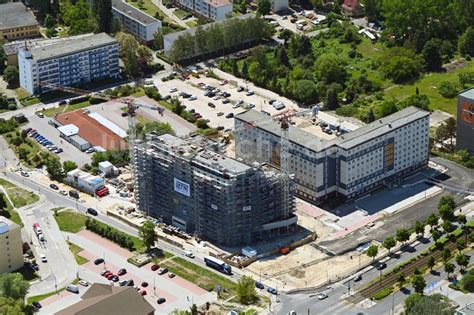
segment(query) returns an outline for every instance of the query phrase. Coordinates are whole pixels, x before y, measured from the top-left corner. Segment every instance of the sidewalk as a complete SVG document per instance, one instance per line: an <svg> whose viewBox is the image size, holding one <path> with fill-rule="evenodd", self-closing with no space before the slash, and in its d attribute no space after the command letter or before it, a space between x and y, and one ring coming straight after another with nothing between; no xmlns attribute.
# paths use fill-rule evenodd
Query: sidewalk
<svg viewBox="0 0 474 315"><path fill-rule="evenodd" d="M180 19L175 15L173 13L174 10L173 9L169 9L165 6L163 5L161 0L152 0L152 3L158 7L164 14L179 25L187 29L190 27L184 22L184 21Z"/></svg>

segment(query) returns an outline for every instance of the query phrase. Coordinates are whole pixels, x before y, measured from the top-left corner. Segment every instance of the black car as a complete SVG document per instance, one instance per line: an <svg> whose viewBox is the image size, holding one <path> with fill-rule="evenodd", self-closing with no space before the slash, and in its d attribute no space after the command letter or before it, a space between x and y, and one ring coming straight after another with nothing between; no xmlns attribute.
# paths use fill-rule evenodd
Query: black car
<svg viewBox="0 0 474 315"><path fill-rule="evenodd" d="M255 286L259 289L264 289L264 285L260 282L256 281L255 284Z"/></svg>
<svg viewBox="0 0 474 315"><path fill-rule="evenodd" d="M244 88L240 86L237 88L237 92L241 92L245 89Z"/></svg>
<svg viewBox="0 0 474 315"><path fill-rule="evenodd" d="M73 197L74 198L79 199L79 195L77 191L75 190L70 190L69 192L69 196Z"/></svg>
<svg viewBox="0 0 474 315"><path fill-rule="evenodd" d="M123 268L121 269L117 272L118 277L119 276L121 276L127 273L127 270Z"/></svg>
<svg viewBox="0 0 474 315"><path fill-rule="evenodd" d="M66 100L63 100L59 101L58 105L66 105L67 104Z"/></svg>
<svg viewBox="0 0 474 315"><path fill-rule="evenodd" d="M133 279L131 279L127 282L126 286L134 286L134 282Z"/></svg>
<svg viewBox="0 0 474 315"><path fill-rule="evenodd" d="M42 306L39 302L35 301L33 302L32 303L32 304L35 308L40 309L42 308Z"/></svg>
<svg viewBox="0 0 474 315"><path fill-rule="evenodd" d="M128 116L128 112L122 112L121 115L123 117L127 117Z"/></svg>
<svg viewBox="0 0 474 315"><path fill-rule="evenodd" d="M209 107L213 108L217 107L211 102L209 102L208 105Z"/></svg>
<svg viewBox="0 0 474 315"><path fill-rule="evenodd" d="M103 258L99 258L95 260L94 261L95 266L96 265L100 265L98 264L104 263L104 259Z"/></svg>
<svg viewBox="0 0 474 315"><path fill-rule="evenodd" d="M224 117L229 118L233 118L234 116L234 114L233 113L229 113Z"/></svg>
<svg viewBox="0 0 474 315"><path fill-rule="evenodd" d="M88 208L87 211L87 213L92 215L97 216L98 214L97 210L96 210L92 208Z"/></svg>
<svg viewBox="0 0 474 315"><path fill-rule="evenodd" d="M380 263L379 262L376 266L377 271L378 270L382 270L386 268L387 266L388 265L384 262Z"/></svg>
<svg viewBox="0 0 474 315"><path fill-rule="evenodd" d="M58 186L54 184L50 184L50 188L54 190L58 190L60 188Z"/></svg>
<svg viewBox="0 0 474 315"><path fill-rule="evenodd" d="M223 102L221 103L225 104L230 103L230 100L229 99L225 99L221 101Z"/></svg>
<svg viewBox="0 0 474 315"><path fill-rule="evenodd" d="M112 275L114 276L110 279L114 282L118 282L119 280L119 276L115 275Z"/></svg>
<svg viewBox="0 0 474 315"><path fill-rule="evenodd" d="M162 304L166 302L166 299L164 298L158 298L157 301L158 304Z"/></svg>

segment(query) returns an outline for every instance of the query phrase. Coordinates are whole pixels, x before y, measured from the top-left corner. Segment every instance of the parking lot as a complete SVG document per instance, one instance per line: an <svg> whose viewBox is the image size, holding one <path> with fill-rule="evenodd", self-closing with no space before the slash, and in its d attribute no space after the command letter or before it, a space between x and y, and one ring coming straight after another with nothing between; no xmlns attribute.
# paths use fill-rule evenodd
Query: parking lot
<svg viewBox="0 0 474 315"><path fill-rule="evenodd" d="M178 97L187 110L193 110L201 115L203 119L209 119L209 125L214 128L221 126L225 129L233 129L234 125L234 119L225 117L230 113L236 115L248 109L250 103L255 110L268 112L273 115L279 112L269 104L269 99L257 94L248 95L246 86L241 86L245 89L240 92L237 91L238 87L234 82L228 82L222 86L223 82L213 78L202 76L200 78L190 77L189 80L183 81L176 79L164 82L160 80L155 80L155 84L162 96L169 95L173 97ZM204 87L209 84L222 92L230 93L230 97L219 97L217 100L217 95L210 97L204 95L207 91ZM179 96L182 91L191 95L190 97L186 98ZM295 107L294 104L285 104L286 108ZM227 99L231 102L225 104L221 101ZM239 107L235 106L239 101L243 103ZM176 92L171 92L172 88L176 88ZM209 103L213 103L214 107L210 107Z"/></svg>

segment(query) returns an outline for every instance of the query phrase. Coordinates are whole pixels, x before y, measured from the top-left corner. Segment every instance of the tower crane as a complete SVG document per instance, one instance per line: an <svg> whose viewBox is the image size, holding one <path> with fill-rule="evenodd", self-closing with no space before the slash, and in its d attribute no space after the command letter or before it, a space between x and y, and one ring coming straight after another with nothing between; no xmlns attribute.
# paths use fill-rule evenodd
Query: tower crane
<svg viewBox="0 0 474 315"><path fill-rule="evenodd" d="M51 84L50 83L40 82L40 86L56 90L70 93L78 95L90 95L96 98L102 99L108 101L113 100L127 105L128 121L128 134L129 150L130 162L133 163L134 161L134 148L136 137L136 110L139 108L145 108L156 111L162 116L164 112L164 108L160 106L153 106L145 104L138 103L132 98L127 97L117 98L111 96L101 92L94 92L82 89L77 88ZM134 167L131 167L132 182L135 183L135 174Z"/></svg>

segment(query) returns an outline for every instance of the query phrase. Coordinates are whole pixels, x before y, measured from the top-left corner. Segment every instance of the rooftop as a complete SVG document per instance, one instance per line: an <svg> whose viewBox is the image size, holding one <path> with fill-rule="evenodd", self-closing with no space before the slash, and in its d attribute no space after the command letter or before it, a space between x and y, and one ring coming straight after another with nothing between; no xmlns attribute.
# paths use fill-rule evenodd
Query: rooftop
<svg viewBox="0 0 474 315"><path fill-rule="evenodd" d="M9 2L11 3L0 4L0 30L30 26L39 25L36 19L28 10L25 5L21 2Z"/></svg>
<svg viewBox="0 0 474 315"><path fill-rule="evenodd" d="M189 29L171 33L164 36L164 39L173 41L185 34L189 34L194 35L198 27L194 27ZM206 29L214 25L218 24L225 23L230 20L235 19L245 19L254 18L256 14L252 13L248 13L248 14L241 15L233 18L206 24L200 27Z"/></svg>
<svg viewBox="0 0 474 315"><path fill-rule="evenodd" d="M458 95L469 99L470 99L474 100L474 88L470 88L470 89L465 90Z"/></svg>
<svg viewBox="0 0 474 315"><path fill-rule="evenodd" d="M75 135L79 132L79 128L76 126L72 124L68 124L57 128L58 131L68 137Z"/></svg>
<svg viewBox="0 0 474 315"><path fill-rule="evenodd" d="M146 25L155 23L160 21L140 10L122 0L114 0L112 4L112 7L123 14L141 23Z"/></svg>
<svg viewBox="0 0 474 315"><path fill-rule="evenodd" d="M220 7L229 5L233 5L232 4L229 0L204 0L204 2L209 4L210 5L214 7Z"/></svg>
<svg viewBox="0 0 474 315"><path fill-rule="evenodd" d="M117 43L117 40L105 33L99 33L90 36L82 37L69 37L65 40L49 45L30 49L33 58L39 60L54 58L69 55L75 53L105 46ZM19 48L22 50L24 48Z"/></svg>
<svg viewBox="0 0 474 315"><path fill-rule="evenodd" d="M70 314L81 315L91 314L98 315L105 315L109 314L120 315L126 315L133 314L140 315L153 314L155 311L151 304L142 297L139 292L132 287L122 286L124 287L116 286L118 287L102 284L94 283L82 296L80 301L54 314L59 315L72 315Z"/></svg>
<svg viewBox="0 0 474 315"><path fill-rule="evenodd" d="M6 218L7 217L0 216L0 234L2 234L6 233L11 229L18 227L19 227L16 223Z"/></svg>
<svg viewBox="0 0 474 315"><path fill-rule="evenodd" d="M83 34L69 37L59 38L49 39L51 38L44 38L32 39L20 40L7 43L4 44L3 47L6 54L7 55L17 54L20 48L22 48L26 46L30 49L48 46L57 43L63 42L71 39L75 39L90 36L94 34L90 33L88 34Z"/></svg>
<svg viewBox="0 0 474 315"><path fill-rule="evenodd" d="M335 145L345 149L349 149L353 147L380 136L392 130L424 117L429 116L429 112L413 107L409 107L393 114L373 122L348 133L342 135L332 140L325 140L301 129L290 125L289 134L289 140L294 143L312 150L318 152ZM280 137L280 125L270 117L264 114L254 110L249 110L240 114L236 115L236 119L253 124L266 131L274 134Z"/></svg>

